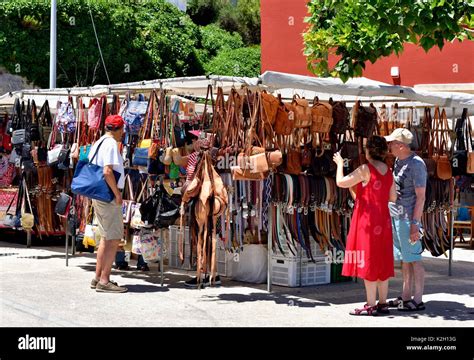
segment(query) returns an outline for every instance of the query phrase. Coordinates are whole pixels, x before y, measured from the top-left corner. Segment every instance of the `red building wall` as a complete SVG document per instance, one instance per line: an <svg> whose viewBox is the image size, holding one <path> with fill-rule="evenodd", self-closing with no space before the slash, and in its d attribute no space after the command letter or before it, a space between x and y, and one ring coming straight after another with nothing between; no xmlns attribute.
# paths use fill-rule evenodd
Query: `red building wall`
<svg viewBox="0 0 474 360"><path fill-rule="evenodd" d="M418 84L463 83L474 83L474 41L457 42L447 43L441 52L437 47L425 53L423 49L410 44L406 45L403 53L398 57L394 55L380 59L374 64L367 62L363 76L372 79L389 83L393 83L390 73L391 66L399 66L402 85L411 86ZM268 70L306 75L310 74L306 66L306 60L303 54L303 40L302 35L307 25L302 21L307 14L306 4L309 0L261 0L262 64L262 73Z"/></svg>

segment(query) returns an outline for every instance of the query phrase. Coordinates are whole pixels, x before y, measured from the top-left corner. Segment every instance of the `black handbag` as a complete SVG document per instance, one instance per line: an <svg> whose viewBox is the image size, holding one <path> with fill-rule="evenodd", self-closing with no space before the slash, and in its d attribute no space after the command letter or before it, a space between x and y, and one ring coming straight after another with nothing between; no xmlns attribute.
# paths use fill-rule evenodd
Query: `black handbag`
<svg viewBox="0 0 474 360"><path fill-rule="evenodd" d="M176 220L179 218L180 214L179 208L176 208L176 209L168 211L163 213L159 213L156 218L154 223L155 227L160 228L166 228L170 226L175 224Z"/></svg>
<svg viewBox="0 0 474 360"><path fill-rule="evenodd" d="M355 137L361 137L368 138L372 136L377 126L377 112L375 107L372 102L369 107L363 107L359 100L358 107L356 116L355 133Z"/></svg>
<svg viewBox="0 0 474 360"><path fill-rule="evenodd" d="M175 143L176 147L182 147L186 145L186 134L184 128L180 126L176 125L174 127L174 133Z"/></svg>
<svg viewBox="0 0 474 360"><path fill-rule="evenodd" d="M66 170L69 168L70 164L70 146L66 145L60 150L58 157L58 163L57 165L59 170Z"/></svg>
<svg viewBox="0 0 474 360"><path fill-rule="evenodd" d="M322 154L318 155L318 154L313 158L311 166L313 175L318 176L322 176L333 175L337 169L337 166L333 159L334 152L330 150L325 150Z"/></svg>
<svg viewBox="0 0 474 360"><path fill-rule="evenodd" d="M453 176L461 176L467 174L468 152L466 146L466 136L470 136L467 130L467 123L466 119L468 119L467 113L467 109L463 109L462 117L457 119L455 127L456 139L454 145L455 150L451 159L451 163L452 173Z"/></svg>
<svg viewBox="0 0 474 360"><path fill-rule="evenodd" d="M67 217L69 213L69 211L72 201L72 197L66 193L65 192L61 192L61 193L55 207L55 212L58 216L63 217Z"/></svg>

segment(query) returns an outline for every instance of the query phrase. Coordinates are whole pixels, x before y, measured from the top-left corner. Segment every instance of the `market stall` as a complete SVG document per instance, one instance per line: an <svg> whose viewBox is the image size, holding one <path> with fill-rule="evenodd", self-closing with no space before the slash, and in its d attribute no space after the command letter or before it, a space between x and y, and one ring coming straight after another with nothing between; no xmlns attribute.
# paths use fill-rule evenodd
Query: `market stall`
<svg viewBox="0 0 474 360"><path fill-rule="evenodd" d="M126 122L126 134L121 145L127 169L127 180L123 195L124 233L134 251L145 255L147 261L163 260L156 252L163 244L163 229L173 226L174 255L191 267L196 266L198 273L226 274L226 254L240 254L246 244L268 246L268 291L273 284L289 286L313 285L330 282L331 265L324 262L327 254L343 251L353 205L349 192L336 187L332 154L339 150L347 160L346 173L365 161L362 150L367 138L373 134L385 135L398 127L408 127L418 139L412 148L425 158L430 171L429 190L423 221L427 232L423 241L426 249L436 256L452 252L452 206L454 198L454 177L472 179L472 173L464 159L472 154L470 113L474 108L474 96L460 93L434 93L385 84L362 78L343 83L335 79L321 79L266 71L260 78L242 78L217 76L168 79L83 88L20 91L0 96L0 117L2 121L3 149L8 161L5 184L10 194L19 194L11 203L9 221L3 225L21 229L21 217L33 213L35 233L68 232L80 249L95 247L94 218L89 199L71 194L70 185L77 162L86 159L91 146L104 132L103 121L108 114L121 114ZM62 193L73 197L71 210L61 218L54 213ZM446 156L449 171L437 171L439 156ZM192 144L208 138L209 144L197 149ZM193 176L189 177L189 157L194 158ZM188 226L189 235L184 238L184 231L175 231ZM463 192L471 191L470 185L464 187Z"/></svg>

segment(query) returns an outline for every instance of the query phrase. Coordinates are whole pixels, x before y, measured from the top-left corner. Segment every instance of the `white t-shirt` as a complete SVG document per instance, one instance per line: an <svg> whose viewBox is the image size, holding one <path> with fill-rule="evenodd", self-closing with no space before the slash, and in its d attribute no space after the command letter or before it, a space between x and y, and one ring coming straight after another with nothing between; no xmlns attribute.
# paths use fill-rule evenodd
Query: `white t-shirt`
<svg viewBox="0 0 474 360"><path fill-rule="evenodd" d="M108 165L113 165L113 170L114 170L121 174L116 186L120 189L124 189L125 181L123 159L118 149L118 145L114 138L107 135L103 135L91 148L89 154L89 160L91 160L95 153L100 143L101 144L99 151L95 157L93 163L99 166L104 167Z"/></svg>

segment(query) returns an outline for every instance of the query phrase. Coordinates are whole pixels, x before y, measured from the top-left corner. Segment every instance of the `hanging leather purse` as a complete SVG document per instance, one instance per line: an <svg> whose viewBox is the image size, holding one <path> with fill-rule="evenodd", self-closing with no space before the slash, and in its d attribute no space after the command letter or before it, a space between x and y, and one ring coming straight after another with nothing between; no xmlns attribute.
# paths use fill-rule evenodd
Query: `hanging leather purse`
<svg viewBox="0 0 474 360"><path fill-rule="evenodd" d="M448 125L445 109L441 110L441 115L437 106L435 112L435 126L434 135L436 139L437 143L437 154L433 156L436 163L436 175L439 179L446 180L451 179L452 175L452 171L451 164L447 155L447 141L449 128Z"/></svg>
<svg viewBox="0 0 474 360"><path fill-rule="evenodd" d="M372 102L369 107L363 107L360 100L356 104L356 113L355 136L360 137L368 138L372 136L377 126L377 112L375 107Z"/></svg>
<svg viewBox="0 0 474 360"><path fill-rule="evenodd" d="M349 127L350 123L349 118L350 114L345 102L341 101L334 101L331 97L328 102L332 107L333 125L332 123L331 132L337 134L344 134Z"/></svg>
<svg viewBox="0 0 474 360"><path fill-rule="evenodd" d="M429 177L435 176L436 172L436 163L433 158L434 144L434 138L431 130L432 124L431 110L429 107L425 107L425 111L423 121L423 130L421 150L420 152L417 152L422 158L425 163L427 171Z"/></svg>
<svg viewBox="0 0 474 360"><path fill-rule="evenodd" d="M328 103L324 102L320 102L317 96L314 99L312 108L311 110L312 116L311 133L327 133L330 131L333 121L332 106Z"/></svg>
<svg viewBox="0 0 474 360"><path fill-rule="evenodd" d="M278 97L279 101L279 105L277 109L275 122L274 129L276 135L290 135L294 128L294 110L292 105L288 104L284 104L281 100L281 96L279 93Z"/></svg>
<svg viewBox="0 0 474 360"><path fill-rule="evenodd" d="M268 122L272 125L274 125L275 124L277 112L280 105L280 101L276 97L271 94L267 93L268 92L264 90L260 93L263 109L263 117L264 121Z"/></svg>
<svg viewBox="0 0 474 360"><path fill-rule="evenodd" d="M312 119L311 108L309 107L309 103L307 99L302 98L301 99L299 95L295 94L293 98L292 104L294 107L295 121L294 128L306 128L310 127L312 123Z"/></svg>
<svg viewBox="0 0 474 360"><path fill-rule="evenodd" d="M467 157L467 167L466 172L469 174L474 174L474 152L472 136L472 131L471 124L469 120L469 118L468 117L466 122L467 124L468 134L467 136L469 140L467 142L467 148L468 152ZM471 145L470 150L469 148L469 144Z"/></svg>
<svg viewBox="0 0 474 360"><path fill-rule="evenodd" d="M59 216L65 218L69 217L68 216L72 201L72 197L67 194L68 193L62 192L61 193L56 203L55 209L55 213Z"/></svg>
<svg viewBox="0 0 474 360"><path fill-rule="evenodd" d="M458 118L455 125L456 139L454 143L454 148L455 148L451 162L453 176L459 176L467 174L467 170L468 152L466 148L466 137L470 136L469 134L467 121L468 121L467 111L466 107L463 111L461 118ZM468 145L470 140L472 141L472 139L467 139Z"/></svg>

